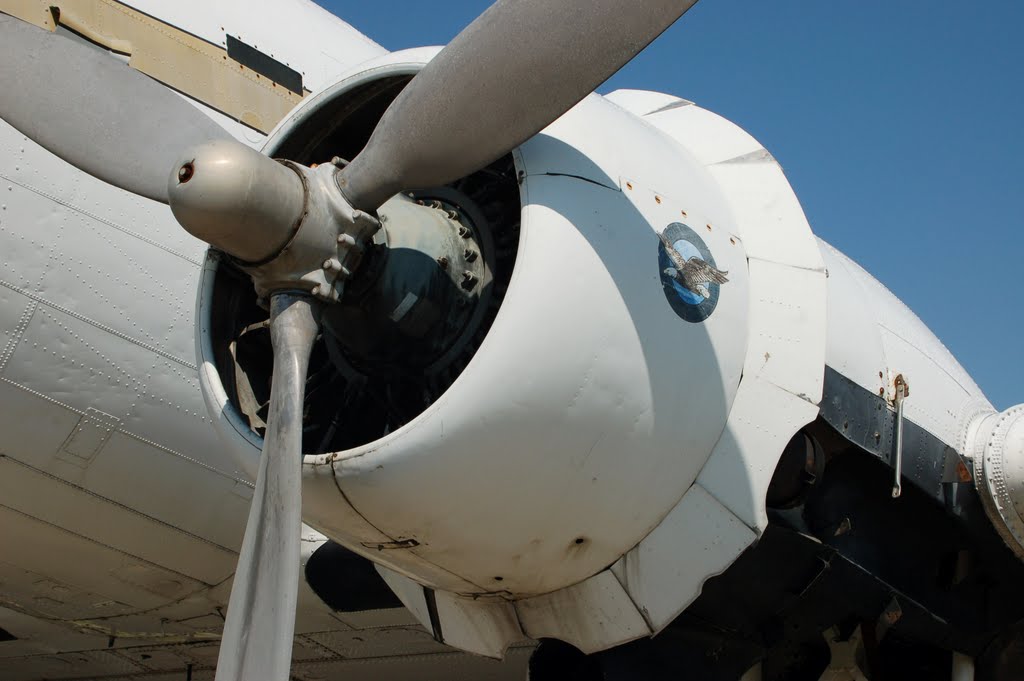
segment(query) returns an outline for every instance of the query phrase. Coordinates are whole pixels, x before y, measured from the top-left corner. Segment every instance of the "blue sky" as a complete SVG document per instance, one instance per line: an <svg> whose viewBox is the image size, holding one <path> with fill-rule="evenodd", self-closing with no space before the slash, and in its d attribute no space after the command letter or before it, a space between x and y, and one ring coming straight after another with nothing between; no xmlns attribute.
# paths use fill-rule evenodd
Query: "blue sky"
<svg viewBox="0 0 1024 681"><path fill-rule="evenodd" d="M782 164L815 232L863 265L908 304L952 351L999 409L1024 401L1024 310L1021 260L1024 255L1024 54L1024 1L989 0L973 3L913 0L704 0L598 91L637 87L680 95L735 121L762 142ZM486 0L344 2L320 3L388 49L446 43L490 3Z"/></svg>

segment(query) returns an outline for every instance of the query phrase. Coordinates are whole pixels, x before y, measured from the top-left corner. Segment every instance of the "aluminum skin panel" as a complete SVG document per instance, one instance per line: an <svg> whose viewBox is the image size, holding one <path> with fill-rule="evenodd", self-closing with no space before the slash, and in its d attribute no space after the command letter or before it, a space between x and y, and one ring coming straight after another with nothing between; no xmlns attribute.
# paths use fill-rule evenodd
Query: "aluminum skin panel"
<svg viewBox="0 0 1024 681"><path fill-rule="evenodd" d="M970 415L994 410L974 381L939 340L908 307L862 268L834 248L821 242L829 273L828 285L829 305L839 310L845 305L850 311L850 317L830 316L827 364L860 386L891 401L895 395L893 381L901 373L907 380L910 392L904 406L905 418L917 424L942 441L964 453L964 438Z"/></svg>
<svg viewBox="0 0 1024 681"><path fill-rule="evenodd" d="M547 595L517 601L516 608L524 631L534 639L550 637L569 642L587 654L646 636L653 633L629 595L610 570L604 571L583 582Z"/></svg>
<svg viewBox="0 0 1024 681"><path fill-rule="evenodd" d="M700 593L704 581L726 569L740 552L755 541L756 536L751 529L699 485L695 484L660 525L610 569L636 604L653 632L659 632L681 613Z"/></svg>

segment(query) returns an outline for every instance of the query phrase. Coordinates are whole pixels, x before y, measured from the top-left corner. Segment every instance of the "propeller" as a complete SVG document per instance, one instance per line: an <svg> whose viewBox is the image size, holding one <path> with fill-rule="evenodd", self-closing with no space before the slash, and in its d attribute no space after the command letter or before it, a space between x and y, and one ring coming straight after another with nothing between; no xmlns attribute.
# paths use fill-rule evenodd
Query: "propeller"
<svg viewBox="0 0 1024 681"><path fill-rule="evenodd" d="M370 213L399 191L442 185L483 168L550 124L631 59L692 6L697 0L648 0L636 9L621 0L500 0L469 25L416 76L387 109L362 152L348 166L312 169L272 160L244 146L180 96L101 51L1 14L0 116L36 142L83 171L127 191L169 204L176 218L191 233L234 257L269 301L274 364L268 424L255 491L229 603L216 679L288 679L297 595L301 517L301 439L304 385L310 352L319 331L319 309L339 297L345 280L358 264L361 246L379 225Z"/></svg>
<svg viewBox="0 0 1024 681"><path fill-rule="evenodd" d="M213 140L235 140L232 135L171 90L100 50L0 13L0 42L3 46L3 57L0 61L0 116L23 134L80 170L122 189L167 204L167 174L184 149Z"/></svg>
<svg viewBox="0 0 1024 681"><path fill-rule="evenodd" d="M255 490L232 589L217 666L216 679L288 679L291 659L300 564L302 430L304 389L310 353L319 331L318 306L307 296L280 292L270 299L270 330L274 356L273 378L266 431Z"/></svg>
<svg viewBox="0 0 1024 681"><path fill-rule="evenodd" d="M499 0L456 36L403 90L383 115L364 149L340 175L342 192L354 207L371 212L398 191L439 186L468 175L499 158L550 124L611 76L695 4L697 0L647 0L637 5L619 0L581 0L574 2L547 0Z"/></svg>

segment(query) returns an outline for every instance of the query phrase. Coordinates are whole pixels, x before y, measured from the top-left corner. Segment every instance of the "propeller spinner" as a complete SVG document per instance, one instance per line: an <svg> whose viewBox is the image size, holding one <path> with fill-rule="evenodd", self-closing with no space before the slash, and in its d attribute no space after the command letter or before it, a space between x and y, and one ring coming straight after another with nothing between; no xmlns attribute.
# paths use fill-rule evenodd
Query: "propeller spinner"
<svg viewBox="0 0 1024 681"><path fill-rule="evenodd" d="M380 225L372 213L397 192L445 184L475 171L503 155L551 123L631 59L694 4L697 0L652 0L640 11L626 12L618 0L552 3L546 0L499 0L465 29L404 89L383 115L365 148L349 165L329 164L312 169L288 162L276 162L244 146L181 97L117 60L65 37L0 14L0 34L7 49L0 65L0 88L9 95L0 104L0 116L41 145L83 171L123 189L168 204L184 229L233 257L252 278L260 296L270 305L274 366L269 419L254 496L231 595L218 664L217 679L288 678L297 592L301 517L300 480L303 389L311 348L318 334L320 308L337 301L360 260L364 246ZM25 83L47 83L47 87L25 92ZM72 112L64 105L68 100L79 103Z"/></svg>

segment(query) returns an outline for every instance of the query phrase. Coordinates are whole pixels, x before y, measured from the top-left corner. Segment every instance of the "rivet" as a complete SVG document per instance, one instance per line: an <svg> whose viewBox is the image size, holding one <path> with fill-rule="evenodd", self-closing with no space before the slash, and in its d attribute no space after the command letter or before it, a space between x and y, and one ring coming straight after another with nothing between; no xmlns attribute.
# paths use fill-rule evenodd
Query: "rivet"
<svg viewBox="0 0 1024 681"><path fill-rule="evenodd" d="M662 202L662 201L661 197L656 195L655 198L656 203L661 204Z"/></svg>

